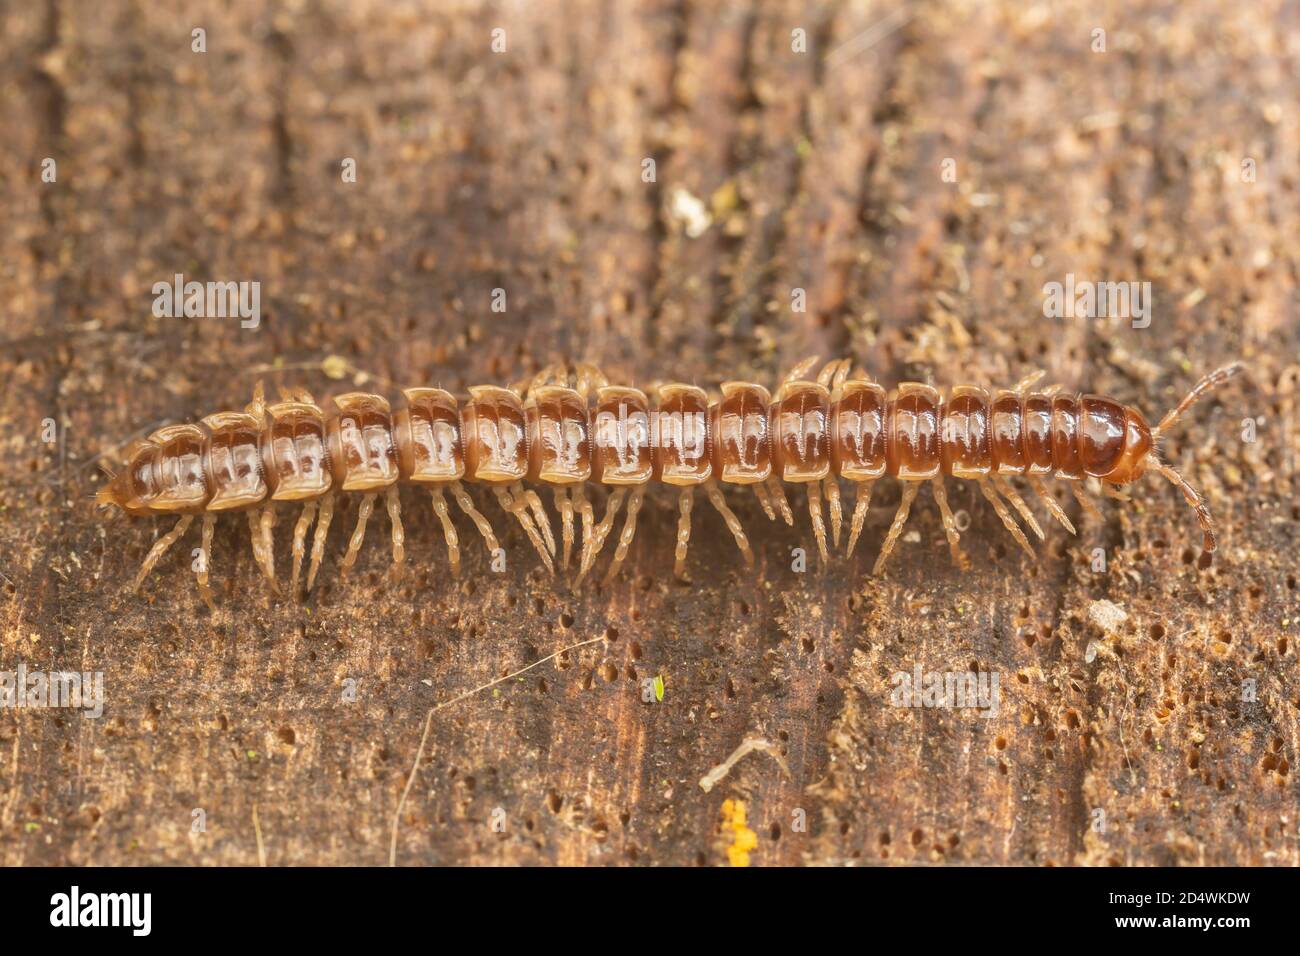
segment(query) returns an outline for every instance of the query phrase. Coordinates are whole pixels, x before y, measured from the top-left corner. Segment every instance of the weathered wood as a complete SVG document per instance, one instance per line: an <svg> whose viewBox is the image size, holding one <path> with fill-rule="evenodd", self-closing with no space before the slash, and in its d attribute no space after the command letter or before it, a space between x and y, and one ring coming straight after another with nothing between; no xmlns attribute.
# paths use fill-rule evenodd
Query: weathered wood
<svg viewBox="0 0 1300 956"><path fill-rule="evenodd" d="M1101 18L1082 5L765 3L725 11L710 3L394 4L66 4L4 6L0 370L7 385L0 401L0 666L105 672L105 715L0 710L0 858L5 864L256 863L255 806L268 863L387 863L432 863L727 863L723 801L744 800L755 862L1297 863L1297 722L1296 407L1285 377L1297 354L1297 6L1279 2L1245 20L1226 2L1130 5ZM405 495L408 574L390 582L382 508L350 579L336 577L357 504L340 507L318 590L304 607L273 599L260 585L242 520L219 522L211 570L220 610L205 610L188 571L195 531L135 597L121 592L165 522L100 522L92 508L95 462L145 426L243 406L256 380L316 391L518 381L560 358L598 362L617 380L774 378L809 352L851 355L874 376L1009 385L1036 366L1068 387L1110 393L1158 418L1205 369L1240 356L1250 371L1167 440L1166 451L1210 497L1224 543L1212 566L1198 560L1199 533L1174 490L1149 480L1099 522L1061 496L1080 537L1052 527L1035 566L1024 560L972 483L948 483L975 570L956 571L927 488L885 575L867 575L899 493L882 483L856 558L820 571L799 492L796 529L768 523L750 496L732 496L760 559L747 571L718 515L697 506L687 587L671 581L675 497L652 493L621 579L577 593L543 575L524 536L495 514L510 563L494 575L472 528L459 517L465 577L454 585L428 496ZM189 278L262 282L262 324L153 317L151 285L179 271ZM1152 325L1044 318L1042 286L1065 278L1152 283ZM998 713L891 707L893 675L914 668L998 674ZM771 743L746 754L706 792L699 781L750 737ZM284 510L276 536L283 577L294 516ZM659 675L664 699L645 701L642 683ZM794 547L810 550L808 573L791 570ZM57 183L40 182L43 158L57 159ZM60 422L59 442L42 443L43 420ZM193 28L207 30L207 53L190 51ZM1258 419L1258 441L1242 442L1244 418ZM807 290L807 312L790 311L794 288ZM423 760L402 800L428 719ZM492 29L506 30L507 51L491 52Z"/></svg>

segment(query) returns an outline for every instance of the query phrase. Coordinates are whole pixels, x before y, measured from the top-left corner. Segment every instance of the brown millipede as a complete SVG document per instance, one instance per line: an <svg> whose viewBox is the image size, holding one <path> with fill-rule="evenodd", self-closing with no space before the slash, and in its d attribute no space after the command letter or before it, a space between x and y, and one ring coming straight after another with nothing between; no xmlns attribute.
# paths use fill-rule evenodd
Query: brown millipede
<svg viewBox="0 0 1300 956"><path fill-rule="evenodd" d="M840 478L858 486L845 554L856 548L875 480L887 475L903 480L902 497L872 572L879 573L899 537L921 483L929 481L955 562L968 566L944 488L944 476L975 480L1008 531L1031 557L1035 554L1012 510L1042 540L1044 530L1007 478L1022 475L1051 515L1073 534L1075 527L1041 482L1044 475L1066 480L1083 507L1096 510L1081 489L1084 478L1096 477L1106 494L1152 470L1178 486L1202 527L1206 552L1217 546L1210 514L1200 494L1156 453L1157 441L1197 399L1241 370L1238 362L1209 373L1152 429L1136 409L1100 395L1031 391L1041 371L1007 391L955 385L945 399L933 386L907 382L888 392L840 359L825 364L815 381L807 378L817 359L799 362L772 396L761 384L728 381L714 401L698 386L676 383L658 386L654 408L644 391L611 384L591 365L546 369L524 387L472 386L464 404L440 388L406 388L405 405L395 412L380 395L356 392L337 396L328 415L300 388L268 404L259 385L245 412L216 412L197 423L167 426L128 446L124 469L96 497L133 515L173 513L180 519L151 549L133 583L134 590L198 514L203 516L197 575L200 592L211 606L208 567L215 517L226 510L247 513L254 558L278 593L271 537L277 501L304 503L294 529L291 589L296 596L309 529L316 522L306 589L314 585L338 491L362 494L357 522L341 567L346 572L357 556L376 497L383 491L392 526L394 564L400 566L406 556L397 485L424 485L443 529L453 574L460 571L459 541L444 492L470 517L494 555L498 538L461 483L487 484L503 510L515 517L549 571L557 550L549 516L533 484L550 485L562 524L561 564L569 568L578 520L581 524L578 582L590 571L625 504L627 512L606 577L612 577L627 556L647 484L659 482L679 488L675 574L684 576L695 489L700 486L724 519L747 563L754 560L745 530L726 502L719 483L752 486L767 517L794 523L783 483L805 484L811 521L823 563L829 558L822 498L826 499L833 543L838 548L843 524ZM584 489L589 480L612 488L604 514L598 523Z"/></svg>

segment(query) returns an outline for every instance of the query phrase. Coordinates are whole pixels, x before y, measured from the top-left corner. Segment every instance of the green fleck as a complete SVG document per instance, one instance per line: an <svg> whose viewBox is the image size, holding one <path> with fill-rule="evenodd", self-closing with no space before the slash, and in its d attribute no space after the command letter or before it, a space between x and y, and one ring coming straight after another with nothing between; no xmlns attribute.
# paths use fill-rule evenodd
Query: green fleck
<svg viewBox="0 0 1300 956"><path fill-rule="evenodd" d="M251 750L246 751L246 758L251 761L257 759L258 755L258 751L249 749Z"/></svg>
<svg viewBox="0 0 1300 956"><path fill-rule="evenodd" d="M653 684L656 700L660 702L663 700L665 687L664 681L661 675L656 675Z"/></svg>
<svg viewBox="0 0 1300 956"><path fill-rule="evenodd" d="M29 833L40 831L40 823L28 821L24 825L25 830Z"/></svg>

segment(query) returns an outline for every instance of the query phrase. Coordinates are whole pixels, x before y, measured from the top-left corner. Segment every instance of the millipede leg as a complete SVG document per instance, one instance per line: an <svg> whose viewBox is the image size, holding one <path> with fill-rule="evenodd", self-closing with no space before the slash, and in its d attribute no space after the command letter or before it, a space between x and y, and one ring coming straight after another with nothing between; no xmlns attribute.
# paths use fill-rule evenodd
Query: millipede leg
<svg viewBox="0 0 1300 956"><path fill-rule="evenodd" d="M619 486L611 493L606 506L606 511L599 524L595 526L589 542L590 547L584 546L583 562L578 576L575 582L575 587L580 584L598 556L607 537L627 492L626 486Z"/></svg>
<svg viewBox="0 0 1300 956"><path fill-rule="evenodd" d="M1072 534L1077 534L1075 527L1053 496L1049 493L1041 480L1038 476L1028 476L1030 485L1053 517L1057 520Z"/></svg>
<svg viewBox="0 0 1300 956"><path fill-rule="evenodd" d="M554 574L554 568L549 554L539 532L528 513L527 502L521 497L513 496L508 489L502 486L494 486L494 491L501 506L508 513L513 514L519 522L549 573Z"/></svg>
<svg viewBox="0 0 1300 956"><path fill-rule="evenodd" d="M192 522L194 516L186 514L181 516L173 528L156 541L148 553L132 585L132 591L138 591L144 580L163 555L176 541L182 537Z"/></svg>
<svg viewBox="0 0 1300 956"><path fill-rule="evenodd" d="M386 499L385 503L391 525L391 534L393 558L393 576L400 576L405 558L405 551L404 547L405 535L400 513L400 496L396 485L390 485L386 491Z"/></svg>
<svg viewBox="0 0 1300 956"><path fill-rule="evenodd" d="M931 489L939 508L944 529L954 563L963 571L969 570L970 563L967 557L960 547L959 542L960 536L953 513L950 509L942 476L937 476L931 479Z"/></svg>
<svg viewBox="0 0 1300 956"><path fill-rule="evenodd" d="M1131 497L1127 493L1122 491L1105 481L1100 481L1100 487L1103 495L1107 498L1125 503L1131 503Z"/></svg>
<svg viewBox="0 0 1300 956"><path fill-rule="evenodd" d="M276 505L268 500L258 512L248 511L248 531L255 539L252 551L254 557L260 557L261 569L269 582L272 593L279 594L279 583L276 579L276 538L271 531L276 525Z"/></svg>
<svg viewBox="0 0 1300 956"><path fill-rule="evenodd" d="M826 534L821 504L820 486L818 481L811 481L806 483L807 495L810 517L822 562L824 568L829 562Z"/></svg>
<svg viewBox="0 0 1300 956"><path fill-rule="evenodd" d="M849 364L851 360L841 359L832 359L823 366L816 380L818 384L829 389L833 379L838 370L842 365Z"/></svg>
<svg viewBox="0 0 1300 956"><path fill-rule="evenodd" d="M588 363L577 363L575 367L576 373L576 389L584 399L592 391L608 385L608 380L604 373L597 367Z"/></svg>
<svg viewBox="0 0 1300 956"><path fill-rule="evenodd" d="M525 489L521 483L515 483L511 490L516 499L523 498L532 512L535 522L540 529L547 548L551 556L556 555L556 545L549 519L539 495L533 489Z"/></svg>
<svg viewBox="0 0 1300 956"><path fill-rule="evenodd" d="M694 490L692 486L683 486L679 494L679 513L677 529L677 540L675 552L674 574L678 579L685 580L685 564L688 551L691 528L691 519L693 506Z"/></svg>
<svg viewBox="0 0 1300 956"><path fill-rule="evenodd" d="M280 591L275 574L275 567L273 529L276 523L275 503L269 502L260 511L260 528L263 552L265 559L265 570L273 592L278 595Z"/></svg>
<svg viewBox="0 0 1300 956"><path fill-rule="evenodd" d="M784 487L780 479L773 475L767 479L767 485L772 495L773 500L787 525L793 526L793 514L785 494Z"/></svg>
<svg viewBox="0 0 1300 956"><path fill-rule="evenodd" d="M640 509L645 490L645 485L637 485L633 489L629 498L626 516L624 520L624 524L614 556L605 576L605 583L612 581L625 558L635 534L637 525L637 516Z"/></svg>
<svg viewBox="0 0 1300 956"><path fill-rule="evenodd" d="M476 507L471 497L459 481L451 481L449 486L458 505L461 509L473 522L483 538L490 556L494 556L499 549L499 545L489 521Z"/></svg>
<svg viewBox="0 0 1300 956"><path fill-rule="evenodd" d="M562 566L566 571L569 567L574 536L574 506L569 496L567 486L557 485L554 490L554 503L561 517L563 546L562 559Z"/></svg>
<svg viewBox="0 0 1300 956"><path fill-rule="evenodd" d="M580 561L580 568L588 563L587 553L592 544L594 528L594 511L590 501L585 494L585 488L581 483L573 486L571 495L574 505L582 520L582 543Z"/></svg>
<svg viewBox="0 0 1300 956"><path fill-rule="evenodd" d="M376 492L368 492L363 495L358 512L357 523L349 543L349 547L342 561L340 570L341 574L346 574L354 564L363 541L368 520L372 512L377 494Z"/></svg>
<svg viewBox="0 0 1300 956"><path fill-rule="evenodd" d="M263 512L250 510L247 514L250 534L250 543L255 561L272 586L274 592L278 594L278 587L274 578L273 558L267 549L266 542L268 535L263 534Z"/></svg>
<svg viewBox="0 0 1300 956"><path fill-rule="evenodd" d="M1098 520L1104 520L1103 515L1091 498L1087 496L1081 481L1075 480L1069 480L1068 485L1072 493L1082 508L1094 518Z"/></svg>
<svg viewBox="0 0 1300 956"><path fill-rule="evenodd" d="M803 380L805 375L814 367L819 359L818 355L812 355L798 362L783 379L781 383L781 388L794 382Z"/></svg>
<svg viewBox="0 0 1300 956"><path fill-rule="evenodd" d="M1026 524L1036 535L1040 541L1046 538L1043 530L1021 496L1009 483L1006 479L999 475L994 475L991 480L996 488L1005 498L1009 500Z"/></svg>
<svg viewBox="0 0 1300 956"><path fill-rule="evenodd" d="M852 555L863 526L869 507L874 481L868 480L858 484L854 511L852 517L850 536L845 551L846 557Z"/></svg>
<svg viewBox="0 0 1300 956"><path fill-rule="evenodd" d="M833 546L838 548L841 536L842 516L841 491L838 480L834 475L830 475L823 481L823 489L826 495L831 523Z"/></svg>
<svg viewBox="0 0 1300 956"><path fill-rule="evenodd" d="M1022 530L1016 522L990 481L986 478L980 478L979 483L981 491L993 507L1006 528L1030 557L1036 561L1037 558Z"/></svg>
<svg viewBox="0 0 1300 956"><path fill-rule="evenodd" d="M776 515L773 506L770 493L766 487L762 482L757 482L751 486L766 516L770 521L775 520Z"/></svg>
<svg viewBox="0 0 1300 956"><path fill-rule="evenodd" d="M308 499L304 504L295 526L292 549L293 560L290 593L296 599L299 593L298 587L301 570L305 554L305 539L317 509L317 501Z"/></svg>
<svg viewBox="0 0 1300 956"><path fill-rule="evenodd" d="M900 503L876 561L873 567L872 574L877 576L881 572L907 520L911 506L919 490L919 483L906 480L903 484Z"/></svg>
<svg viewBox="0 0 1300 956"><path fill-rule="evenodd" d="M834 374L831 386L832 390L840 389L849 376L852 366L852 359L844 359Z"/></svg>
<svg viewBox="0 0 1300 956"><path fill-rule="evenodd" d="M1039 369L1029 373L1024 377L1013 387L1012 391L1018 394L1022 394L1047 375L1045 370Z"/></svg>
<svg viewBox="0 0 1300 956"><path fill-rule="evenodd" d="M1152 455L1153 463L1152 467L1182 491L1186 501L1193 509L1203 533L1203 547L1206 552L1214 552L1217 546L1217 542L1211 514L1201 495L1173 467L1154 460Z"/></svg>
<svg viewBox="0 0 1300 956"><path fill-rule="evenodd" d="M458 577L460 570L459 539L455 528L451 520L443 491L441 486L435 485L429 488L435 513L439 519L445 538L451 570L454 577Z"/></svg>
<svg viewBox="0 0 1300 956"><path fill-rule="evenodd" d="M721 490L715 481L710 480L704 484L705 491L712 505L720 513L734 537L737 545L748 565L753 566L755 559L740 521L729 507Z"/></svg>
<svg viewBox="0 0 1300 956"><path fill-rule="evenodd" d="M319 516L314 533L310 565L308 573L306 589L309 593L313 589L315 579L322 560L328 532L334 512L335 495L332 489L321 498Z"/></svg>
<svg viewBox="0 0 1300 956"><path fill-rule="evenodd" d="M211 611L215 613L216 609L213 600L213 593L209 585L209 564L211 557L211 546L215 524L216 516L213 512L205 512L203 517L199 558L199 566L196 572L197 582L202 599Z"/></svg>

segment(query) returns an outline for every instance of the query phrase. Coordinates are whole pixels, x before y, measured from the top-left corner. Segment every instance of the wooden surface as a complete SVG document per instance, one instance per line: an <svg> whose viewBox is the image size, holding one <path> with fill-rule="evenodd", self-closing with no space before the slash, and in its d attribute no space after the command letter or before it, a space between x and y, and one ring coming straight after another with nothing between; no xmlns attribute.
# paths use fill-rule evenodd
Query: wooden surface
<svg viewBox="0 0 1300 956"><path fill-rule="evenodd" d="M1295 400L1283 375L1300 351L1297 309L1300 14L1295 3L1058 3L666 3L24 2L8 0L0 49L0 315L0 668L103 671L107 703L98 721L64 711L0 711L0 861L6 864L386 864L393 830L397 863L726 864L723 801L744 800L757 865L814 863L1297 864L1297 532ZM1062 498L1081 535L1051 528L1036 565L1025 560L970 482L948 484L975 570L956 571L927 491L885 576L867 575L899 493L883 483L856 558L795 573L791 548L813 548L804 510L794 530L769 524L750 497L732 496L760 558L745 570L719 518L699 504L687 586L672 581L673 498L651 495L624 575L578 594L543 574L523 537L480 497L508 547L507 573L493 575L467 521L459 522L469 572L454 586L427 498L404 497L410 572L392 583L382 513L350 580L336 574L356 503L337 516L321 584L304 606L273 599L257 579L242 519L222 520L215 541L216 616L198 600L186 546L164 560L139 597L122 591L165 522L101 521L92 508L97 462L145 427L244 405L256 380L332 392L512 382L562 358L598 362L619 382L773 380L808 353L851 354L879 379L1008 385L1039 366L1068 388L1109 393L1158 419L1204 370L1240 356L1250 372L1195 411L1166 452L1210 498L1223 546L1207 566L1192 516L1169 485L1146 480L1097 520ZM1042 286L1066 277L1152 283L1152 325L1044 318ZM153 318L151 285L179 271L196 280L260 280L263 321ZM999 715L890 707L893 673L985 670L1001 676ZM698 782L750 736L777 749L746 754L709 793ZM397 813L430 708L438 706L408 799ZM461 696L578 642L590 642L475 694ZM284 511L276 541L283 576L293 514ZM642 681L662 676L663 701L643 702ZM57 159L57 183L41 183L43 158ZM808 53L791 52L792 29L806 30ZM191 52L193 28L207 30L207 53ZM490 311L494 288L507 290L508 312ZM61 423L56 443L41 441L46 418ZM490 52L495 27L506 29L507 52Z"/></svg>

